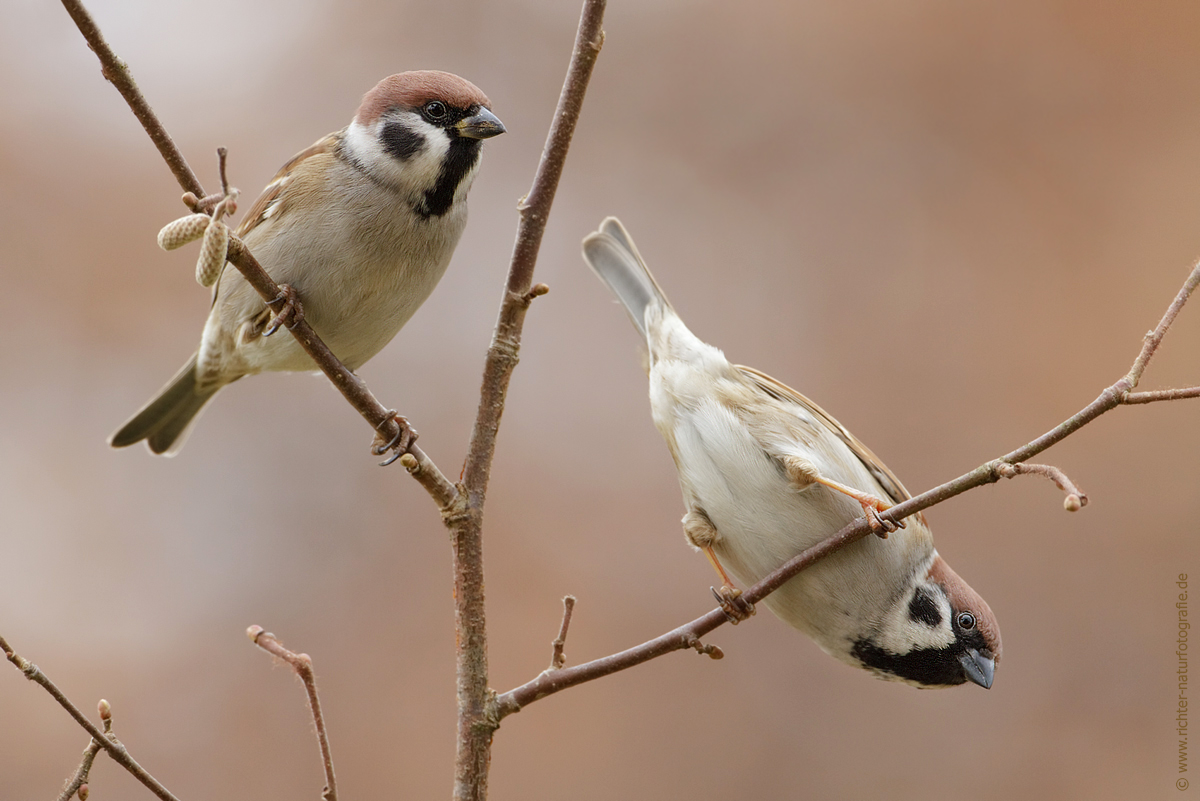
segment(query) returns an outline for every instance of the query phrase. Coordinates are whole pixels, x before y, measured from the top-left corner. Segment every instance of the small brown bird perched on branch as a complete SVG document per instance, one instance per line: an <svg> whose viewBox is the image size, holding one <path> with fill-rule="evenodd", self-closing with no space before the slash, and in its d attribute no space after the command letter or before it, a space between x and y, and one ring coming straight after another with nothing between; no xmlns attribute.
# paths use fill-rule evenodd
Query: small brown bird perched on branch
<svg viewBox="0 0 1200 801"><path fill-rule="evenodd" d="M954 686L970 681L989 689L1002 651L997 621L985 601L954 572L936 551L925 518L918 512L888 536L876 513L910 497L896 477L873 454L832 417L796 391L754 369L731 364L719 350L699 340L682 322L651 275L625 228L613 217L582 242L585 260L624 305L649 350L650 401L653 419L675 460L687 512L682 521L688 541L705 552L722 577L721 606L736 617L740 595L726 569L743 582L755 581L865 513L881 536L861 539L807 568L763 601L779 618L813 638L829 655L885 678L927 688Z"/></svg>
<svg viewBox="0 0 1200 801"><path fill-rule="evenodd" d="M274 280L293 289L302 299L305 319L347 368L356 369L382 350L430 294L447 267L467 220L467 196L480 162L481 141L506 131L491 109L488 98L472 83L446 72L416 71L389 76L367 93L351 125L322 139L287 162L252 207L236 232ZM266 371L310 371L316 366L291 335L272 336L287 305L268 306L236 270L226 265L219 278L198 351L162 391L110 438L112 447L123 447L145 440L153 453L172 455L180 449L197 415L220 389L242 377Z"/></svg>

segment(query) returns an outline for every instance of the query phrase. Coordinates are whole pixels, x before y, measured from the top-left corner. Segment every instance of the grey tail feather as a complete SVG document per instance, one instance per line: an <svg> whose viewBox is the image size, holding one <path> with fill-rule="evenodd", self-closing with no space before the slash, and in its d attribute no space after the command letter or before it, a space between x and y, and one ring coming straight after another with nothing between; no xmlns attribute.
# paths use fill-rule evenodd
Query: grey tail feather
<svg viewBox="0 0 1200 801"><path fill-rule="evenodd" d="M628 233L616 217L608 217L601 223L600 230L587 236L582 243L584 259L595 273L599 276L623 304L641 335L646 336L646 310L655 305L671 310L670 303L650 272Z"/></svg>
<svg viewBox="0 0 1200 801"><path fill-rule="evenodd" d="M197 355L193 356L162 390L109 439L109 444L115 448L127 447L145 439L149 448L155 454L173 455L181 448L195 418L220 387L198 390L196 373Z"/></svg>

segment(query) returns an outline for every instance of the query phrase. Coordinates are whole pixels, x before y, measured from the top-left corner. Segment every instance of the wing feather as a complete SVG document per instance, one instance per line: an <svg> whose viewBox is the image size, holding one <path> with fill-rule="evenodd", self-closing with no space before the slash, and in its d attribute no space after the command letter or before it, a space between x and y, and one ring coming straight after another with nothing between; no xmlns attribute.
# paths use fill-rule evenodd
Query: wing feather
<svg viewBox="0 0 1200 801"><path fill-rule="evenodd" d="M815 403L797 391L766 374L748 366L736 365L737 369L750 380L754 386L777 400L797 404L828 424L829 428L839 436L877 481L894 503L899 503L910 498L910 494L900 481L877 456L834 418Z"/></svg>
<svg viewBox="0 0 1200 801"><path fill-rule="evenodd" d="M328 135L295 155L282 166L250 208L236 232L238 236L243 238L265 220L277 211L273 207L278 199L282 188L291 174L300 163L312 157L335 153L341 142L343 132L339 131Z"/></svg>

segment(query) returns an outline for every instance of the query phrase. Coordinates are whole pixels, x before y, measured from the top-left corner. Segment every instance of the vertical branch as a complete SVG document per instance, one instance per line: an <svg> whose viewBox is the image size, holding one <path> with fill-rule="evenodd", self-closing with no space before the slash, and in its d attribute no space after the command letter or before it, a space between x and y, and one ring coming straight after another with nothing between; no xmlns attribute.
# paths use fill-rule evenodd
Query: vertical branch
<svg viewBox="0 0 1200 801"><path fill-rule="evenodd" d="M470 493L482 497L487 487L499 424L511 375L517 361L524 318L531 299L543 292L531 287L534 268L547 221L593 68L603 43L604 36L601 25L607 0L585 0L571 61L545 147L530 192L519 206L520 220L503 300L486 364L477 419L464 471L464 483Z"/></svg>
<svg viewBox="0 0 1200 801"><path fill-rule="evenodd" d="M482 512L500 421L511 376L517 362L524 317L532 298L545 293L545 286L532 287L533 271L545 227L594 64L604 39L601 27L606 0L585 0L570 64L546 144L530 193L520 207L520 220L510 268L492 342L487 353L477 417L463 473L463 490L443 515L451 534L454 562L457 663L458 728L454 796L458 801L481 801L486 798L492 738L499 721L495 711L494 695L488 685L488 672L482 540Z"/></svg>
<svg viewBox="0 0 1200 801"><path fill-rule="evenodd" d="M550 669L554 670L563 668L566 662L565 651L565 642L576 602L576 598L570 594L563 598L564 611L559 634L552 642L553 651Z"/></svg>

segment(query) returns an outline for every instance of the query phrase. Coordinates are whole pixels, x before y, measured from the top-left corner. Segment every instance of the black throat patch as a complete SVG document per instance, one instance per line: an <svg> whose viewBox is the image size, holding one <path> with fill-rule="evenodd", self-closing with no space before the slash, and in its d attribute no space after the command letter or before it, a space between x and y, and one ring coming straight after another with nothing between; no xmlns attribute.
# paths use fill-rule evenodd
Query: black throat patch
<svg viewBox="0 0 1200 801"><path fill-rule="evenodd" d="M451 135L450 145L434 187L424 193L424 208L417 207L418 213L425 217L439 217L445 214L450 208L459 185L475 166L480 154L481 140L473 139Z"/></svg>
<svg viewBox="0 0 1200 801"><path fill-rule="evenodd" d="M926 686L951 686L964 684L967 680L958 658L961 648L931 649L917 649L905 654L893 654L866 640L859 640L854 645L852 654L866 666Z"/></svg>

